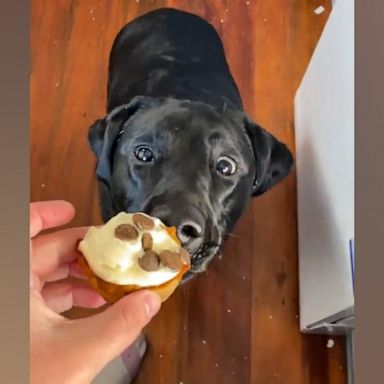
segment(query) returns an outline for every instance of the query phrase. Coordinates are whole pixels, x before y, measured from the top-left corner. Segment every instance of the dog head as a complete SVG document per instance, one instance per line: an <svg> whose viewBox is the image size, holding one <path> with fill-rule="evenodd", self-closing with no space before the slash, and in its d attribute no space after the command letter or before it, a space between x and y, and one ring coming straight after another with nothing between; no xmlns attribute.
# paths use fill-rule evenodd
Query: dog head
<svg viewBox="0 0 384 384"><path fill-rule="evenodd" d="M114 109L104 118L96 121L89 129L89 141L98 161L96 173L99 181L100 203L103 220L106 221L120 211L133 212L141 211L161 219L167 226L176 226L179 239L192 255L191 273L197 273L205 270L209 262L217 252L223 238L238 220L251 197L262 194L284 178L290 171L293 161L292 156L287 147L239 111L229 111L222 113L203 103L168 99L154 99L146 97L136 97L128 104Z"/></svg>

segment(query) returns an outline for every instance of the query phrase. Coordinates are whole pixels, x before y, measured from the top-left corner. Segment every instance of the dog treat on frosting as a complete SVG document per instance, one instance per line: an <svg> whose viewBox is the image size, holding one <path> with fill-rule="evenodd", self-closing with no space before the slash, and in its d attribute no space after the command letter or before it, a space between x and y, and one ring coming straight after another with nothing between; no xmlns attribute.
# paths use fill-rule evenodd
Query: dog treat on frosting
<svg viewBox="0 0 384 384"><path fill-rule="evenodd" d="M159 269L160 265L160 260L158 255L153 251L149 250L145 252L143 256L142 256L138 259L138 263L143 270L147 271L155 271Z"/></svg>
<svg viewBox="0 0 384 384"><path fill-rule="evenodd" d="M173 252L169 250L164 250L162 251L161 251L159 256L162 264L173 270L177 270L180 269L183 263L182 259L180 255L180 254Z"/></svg>
<svg viewBox="0 0 384 384"><path fill-rule="evenodd" d="M154 227L154 221L150 218L147 216L140 213L134 213L132 217L133 223L140 229L148 230L152 230Z"/></svg>
<svg viewBox="0 0 384 384"><path fill-rule="evenodd" d="M138 239L137 238L138 236L138 232L134 226L130 224L122 224L115 228L115 235L118 239L123 240L128 240L126 241Z"/></svg>
<svg viewBox="0 0 384 384"><path fill-rule="evenodd" d="M150 233L144 233L142 236L142 246L144 251L148 251L152 249L153 245L153 239Z"/></svg>
<svg viewBox="0 0 384 384"><path fill-rule="evenodd" d="M160 220L141 213L130 214L122 212L112 218L103 226L90 228L84 238L79 244L79 250L82 254L79 260L79 264L91 284L107 301L112 302L133 291L141 289L151 289L159 293L163 301L171 295L184 275L190 268L190 259L187 251L182 248L176 234L175 228L166 227Z"/></svg>
<svg viewBox="0 0 384 384"><path fill-rule="evenodd" d="M190 256L188 252L183 248L181 248L179 253L182 261L186 264L190 264Z"/></svg>

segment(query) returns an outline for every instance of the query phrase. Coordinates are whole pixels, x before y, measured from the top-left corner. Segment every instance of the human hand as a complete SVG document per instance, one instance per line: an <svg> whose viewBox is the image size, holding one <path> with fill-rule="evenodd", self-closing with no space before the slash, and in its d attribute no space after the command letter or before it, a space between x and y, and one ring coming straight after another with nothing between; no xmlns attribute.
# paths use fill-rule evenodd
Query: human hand
<svg viewBox="0 0 384 384"><path fill-rule="evenodd" d="M75 305L94 308L104 304L104 300L90 288L84 285L62 281L58 281L75 274L76 249L77 243L84 235L88 228L76 228L66 229L36 237L41 231L68 223L74 215L74 209L71 204L62 201L30 203L30 379L30 383L64 383L77 384L90 383L99 372L134 341L142 329L158 311L160 307L160 298L154 293L147 291L139 291L123 298L103 312L85 319L71 320L65 318L59 314Z"/></svg>

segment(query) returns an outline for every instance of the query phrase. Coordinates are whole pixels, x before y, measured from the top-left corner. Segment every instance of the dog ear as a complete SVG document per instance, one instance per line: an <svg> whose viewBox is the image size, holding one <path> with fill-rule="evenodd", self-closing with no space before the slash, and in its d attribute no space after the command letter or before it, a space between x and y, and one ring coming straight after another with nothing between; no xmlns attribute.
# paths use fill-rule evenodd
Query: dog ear
<svg viewBox="0 0 384 384"><path fill-rule="evenodd" d="M117 107L110 112L105 118L97 120L90 127L88 133L88 140L91 148L97 158L97 163L96 174L98 178L106 184L110 186L110 182L112 170L112 160L115 146L124 126L129 119L140 109L151 104L153 100L147 97L137 96L128 104Z"/></svg>
<svg viewBox="0 0 384 384"><path fill-rule="evenodd" d="M250 139L252 146L256 162L256 177L253 185L252 196L258 196L262 194L279 182L281 181L289 174L293 167L293 157L286 145L282 143L264 129L247 118L246 121L246 130Z"/></svg>

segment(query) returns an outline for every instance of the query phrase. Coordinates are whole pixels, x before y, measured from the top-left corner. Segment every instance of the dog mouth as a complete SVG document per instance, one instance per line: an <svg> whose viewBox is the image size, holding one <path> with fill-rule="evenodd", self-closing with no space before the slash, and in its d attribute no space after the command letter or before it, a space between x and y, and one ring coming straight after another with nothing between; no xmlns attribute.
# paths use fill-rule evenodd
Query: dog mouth
<svg viewBox="0 0 384 384"><path fill-rule="evenodd" d="M181 285L185 283L200 274L207 271L208 266L215 256L219 254L220 245L219 241L215 242L209 241L211 242L206 242L202 244L199 248L194 251L189 251L191 256L191 268L184 276L180 284Z"/></svg>
<svg viewBox="0 0 384 384"><path fill-rule="evenodd" d="M219 242L208 241L210 242L204 242L195 252L191 252L191 256L192 266L193 266L204 263L205 260L214 256L217 252L220 246Z"/></svg>

